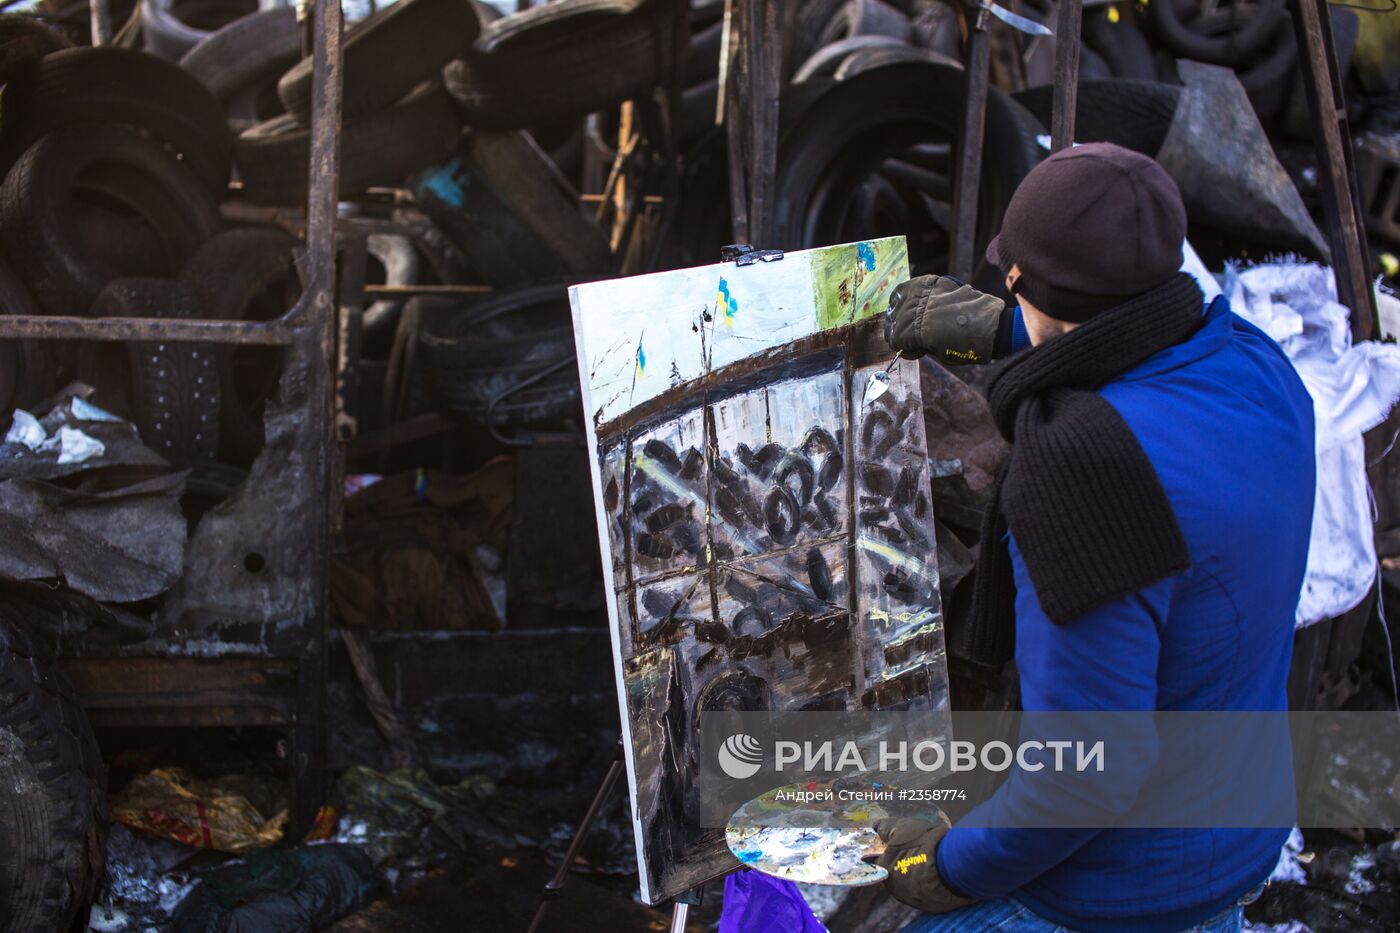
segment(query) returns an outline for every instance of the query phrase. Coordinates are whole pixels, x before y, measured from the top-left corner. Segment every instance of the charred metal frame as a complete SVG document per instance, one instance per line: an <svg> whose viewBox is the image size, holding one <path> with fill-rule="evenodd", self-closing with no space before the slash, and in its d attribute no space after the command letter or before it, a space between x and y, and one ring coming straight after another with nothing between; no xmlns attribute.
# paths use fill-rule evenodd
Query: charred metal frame
<svg viewBox="0 0 1400 933"><path fill-rule="evenodd" d="M98 720L159 725L286 724L291 732L288 753L292 791L292 834L308 828L325 794L325 619L329 598L328 554L338 496L338 453L333 435L337 306L335 288L340 113L342 92L341 51L343 16L339 1L313 3L313 95L304 292L281 318L264 322L0 315L0 338L167 341L286 347L296 363L288 365L282 383L298 383L284 395L298 402L293 432L305 480L316 486L297 522L312 558L303 570L309 585L309 611L295 625L297 633L280 655L203 660L186 658L69 658L61 664Z"/></svg>

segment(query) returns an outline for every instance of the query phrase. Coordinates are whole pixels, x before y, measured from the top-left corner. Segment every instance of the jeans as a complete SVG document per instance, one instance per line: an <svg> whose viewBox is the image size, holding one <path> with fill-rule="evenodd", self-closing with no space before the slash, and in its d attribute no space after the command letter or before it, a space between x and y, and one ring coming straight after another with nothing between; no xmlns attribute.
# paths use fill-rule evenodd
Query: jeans
<svg viewBox="0 0 1400 933"><path fill-rule="evenodd" d="M1070 929L1046 920L1008 896L998 900L980 902L948 913L922 916L907 925L900 933L979 933L983 931L999 931L1003 933L1075 933ZM1261 884L1233 906L1182 933L1240 933L1243 928L1243 906L1256 899L1264 888Z"/></svg>

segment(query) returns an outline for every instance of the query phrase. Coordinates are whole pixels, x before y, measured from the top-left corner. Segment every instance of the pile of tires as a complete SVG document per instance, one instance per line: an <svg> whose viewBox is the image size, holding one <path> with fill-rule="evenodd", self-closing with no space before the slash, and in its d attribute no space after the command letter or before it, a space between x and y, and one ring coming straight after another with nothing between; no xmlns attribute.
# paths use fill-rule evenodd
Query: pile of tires
<svg viewBox="0 0 1400 933"><path fill-rule="evenodd" d="M459 304L440 299L418 298L425 324L421 341L434 388L450 413L477 424L537 426L582 418L582 414L567 291L564 283L509 290L474 304Z"/></svg>
<svg viewBox="0 0 1400 933"><path fill-rule="evenodd" d="M103 870L108 819L105 770L92 730L69 685L54 669L51 654L28 633L13 604L0 613L0 839L5 840L0 867L0 933L47 933L86 928L85 911Z"/></svg>
<svg viewBox="0 0 1400 933"><path fill-rule="evenodd" d="M773 242L760 245L796 249L890 235L906 236L913 273L947 270L950 250L955 155L959 147L966 87L955 8L943 3L875 0L808 0L799 7L781 97ZM713 262L715 245L730 237L727 148L723 130L715 126L721 20L708 18L702 8L692 19L691 52L676 132L685 150L680 213L665 255L668 266ZM996 234L1010 194L1045 152L1036 142L1045 128L1020 104L994 88L989 95L978 216L976 285L999 291L1001 277L980 261L983 246Z"/></svg>

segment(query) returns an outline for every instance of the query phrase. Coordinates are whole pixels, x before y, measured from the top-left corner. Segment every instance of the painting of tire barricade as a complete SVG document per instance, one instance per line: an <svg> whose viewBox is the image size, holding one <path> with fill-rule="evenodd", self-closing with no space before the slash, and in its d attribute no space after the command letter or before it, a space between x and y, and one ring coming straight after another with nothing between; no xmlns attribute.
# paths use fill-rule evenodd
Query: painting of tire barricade
<svg viewBox="0 0 1400 933"><path fill-rule="evenodd" d="M893 359L880 322L892 289L909 276L904 239L890 238L576 286L571 295L609 605L643 899L656 904L734 868L721 831L700 829L695 791L700 721L709 710L937 709L946 706L947 686L918 362Z"/></svg>

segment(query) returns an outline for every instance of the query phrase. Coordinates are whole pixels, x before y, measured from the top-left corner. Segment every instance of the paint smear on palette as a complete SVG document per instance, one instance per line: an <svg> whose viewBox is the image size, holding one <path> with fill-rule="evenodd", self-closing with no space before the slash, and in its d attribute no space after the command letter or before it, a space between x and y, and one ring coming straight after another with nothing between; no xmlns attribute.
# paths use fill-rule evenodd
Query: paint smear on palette
<svg viewBox="0 0 1400 933"><path fill-rule="evenodd" d="M909 278L907 248L903 237L860 242L821 251L812 259L813 293L817 300L817 321L819 329L837 327L884 312L894 287Z"/></svg>
<svg viewBox="0 0 1400 933"><path fill-rule="evenodd" d="M738 808L726 826L726 839L732 854L748 867L785 880L807 884L857 886L875 884L887 878L888 870L862 860L866 857L882 853L884 846L872 826L889 814L879 803L842 801L832 794L832 799L807 800L810 793L833 789L835 781L801 783L773 789Z"/></svg>

